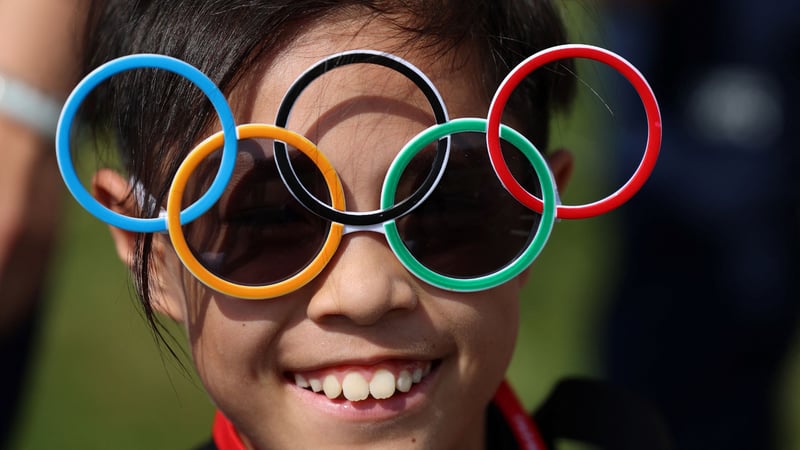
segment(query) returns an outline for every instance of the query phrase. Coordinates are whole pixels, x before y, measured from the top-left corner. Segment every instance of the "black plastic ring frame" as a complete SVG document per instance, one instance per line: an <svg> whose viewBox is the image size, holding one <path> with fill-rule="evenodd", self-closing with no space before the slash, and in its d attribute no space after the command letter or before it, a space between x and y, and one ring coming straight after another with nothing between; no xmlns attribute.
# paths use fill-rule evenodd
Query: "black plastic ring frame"
<svg viewBox="0 0 800 450"><path fill-rule="evenodd" d="M425 200L438 183L445 169L450 149L450 138L446 137L437 142L436 154L430 171L424 181L414 193L399 203L385 209L362 212L351 212L337 210L321 201L307 190L298 177L291 163L285 143L274 141L274 156L280 176L291 193L303 206L313 213L325 219L345 225L358 226L371 226L394 220L407 214ZM364 63L380 65L394 70L406 76L420 88L432 106L436 124L446 123L449 119L443 99L429 78L412 64L394 55L367 50L355 50L336 54L322 60L302 74L287 91L280 104L275 121L276 126L286 128L291 110L302 92L318 77L336 68L351 64Z"/></svg>

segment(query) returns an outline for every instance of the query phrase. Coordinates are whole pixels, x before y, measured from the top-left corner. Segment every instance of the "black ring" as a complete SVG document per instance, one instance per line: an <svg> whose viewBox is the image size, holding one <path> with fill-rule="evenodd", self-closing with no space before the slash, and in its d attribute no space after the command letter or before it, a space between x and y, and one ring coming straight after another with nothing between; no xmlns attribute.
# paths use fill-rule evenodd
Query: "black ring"
<svg viewBox="0 0 800 450"><path fill-rule="evenodd" d="M289 159L286 145L278 140L274 140L274 156L280 176L293 196L306 208L322 218L345 225L364 226L375 225L396 219L408 213L422 202L436 185L445 167L450 147L450 138L438 140L436 155L430 171L421 186L409 197L389 208L364 212L350 212L337 210L321 201L307 190L298 177ZM341 66L359 63L377 64L394 70L406 76L420 88L432 106L436 124L443 124L449 120L444 101L429 78L410 63L394 55L367 50L358 50L335 54L322 60L302 74L288 90L280 104L274 125L286 128L290 113L299 96L310 83L323 74Z"/></svg>

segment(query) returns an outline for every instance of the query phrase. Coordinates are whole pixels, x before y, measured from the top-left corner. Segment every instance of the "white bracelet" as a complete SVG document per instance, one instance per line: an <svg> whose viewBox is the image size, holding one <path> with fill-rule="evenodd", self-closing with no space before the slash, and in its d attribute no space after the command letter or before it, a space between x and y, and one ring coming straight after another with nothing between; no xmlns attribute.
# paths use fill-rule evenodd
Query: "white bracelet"
<svg viewBox="0 0 800 450"><path fill-rule="evenodd" d="M62 103L22 81L0 73L0 113L18 121L34 129L45 137L54 137L61 109Z"/></svg>

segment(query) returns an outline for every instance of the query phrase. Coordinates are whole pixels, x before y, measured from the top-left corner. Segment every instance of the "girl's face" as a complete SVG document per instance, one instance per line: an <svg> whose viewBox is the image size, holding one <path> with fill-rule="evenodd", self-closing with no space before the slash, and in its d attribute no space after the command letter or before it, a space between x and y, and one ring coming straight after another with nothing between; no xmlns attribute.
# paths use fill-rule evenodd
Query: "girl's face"
<svg viewBox="0 0 800 450"><path fill-rule="evenodd" d="M484 412L509 363L517 331L517 301L522 280L516 279L497 288L477 293L453 293L431 287L412 276L393 254L382 235L367 231L345 235L336 254L325 270L308 285L291 294L271 300L253 301L227 297L202 287L185 272L169 252L163 252L156 308L185 323L196 367L212 399L252 448L483 448ZM295 104L288 127L315 142L337 170L345 190L348 211L376 210L385 171L400 148L415 134L434 123L431 108L418 88L390 69L360 64L332 70L310 85ZM458 61L405 48L381 22L342 21L334 25L313 27L255 78L250 90L233 93L246 107L238 113L237 122L273 123L280 99L297 76L319 59L344 50L368 48L396 53L420 67L439 89L452 117L485 117L488 105L471 73L457 66ZM375 392L362 401L349 401L337 392L342 386L352 398L365 390L371 381Z"/></svg>

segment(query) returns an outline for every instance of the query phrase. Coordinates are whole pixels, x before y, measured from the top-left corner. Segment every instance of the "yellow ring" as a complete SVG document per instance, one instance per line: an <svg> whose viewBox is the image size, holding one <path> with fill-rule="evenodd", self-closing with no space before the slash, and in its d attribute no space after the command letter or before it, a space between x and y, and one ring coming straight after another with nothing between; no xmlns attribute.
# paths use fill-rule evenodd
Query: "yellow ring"
<svg viewBox="0 0 800 450"><path fill-rule="evenodd" d="M333 256L341 240L343 229L342 224L332 223L326 240L322 248L315 258L297 274L285 280L273 284L257 286L237 284L221 278L211 272L197 260L188 246L180 222L181 201L189 177L203 159L213 152L221 148L224 140L224 133L218 132L201 143L191 151L179 168L173 180L167 199L167 229L173 246L178 256L186 268L200 281L209 287L224 294L245 299L266 299L281 296L298 289L308 283L321 272ZM327 184L334 208L345 211L344 193L339 179L332 165L313 143L301 135L273 125L263 124L245 124L236 127L238 139L257 138L265 138L278 140L297 149L307 155L319 168Z"/></svg>

